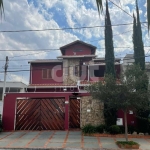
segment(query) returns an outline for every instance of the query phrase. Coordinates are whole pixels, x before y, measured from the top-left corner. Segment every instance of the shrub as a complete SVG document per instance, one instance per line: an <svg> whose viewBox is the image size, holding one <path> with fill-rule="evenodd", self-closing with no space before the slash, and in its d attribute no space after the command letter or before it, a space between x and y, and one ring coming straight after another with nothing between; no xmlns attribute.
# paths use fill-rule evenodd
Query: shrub
<svg viewBox="0 0 150 150"><path fill-rule="evenodd" d="M128 133L131 134L135 131L137 131L137 129L133 126L132 125L128 125ZM125 127L123 126L118 126L120 127L120 131L123 135L125 132Z"/></svg>
<svg viewBox="0 0 150 150"><path fill-rule="evenodd" d="M82 132L85 134L91 134L96 132L96 127L91 125L92 124L88 124L86 125L82 128Z"/></svg>
<svg viewBox="0 0 150 150"><path fill-rule="evenodd" d="M109 133L112 134L117 134L121 133L120 127L116 125L113 125L109 127Z"/></svg>
<svg viewBox="0 0 150 150"><path fill-rule="evenodd" d="M96 132L101 133L103 133L105 128L107 127L104 125L99 125L94 128L96 128Z"/></svg>
<svg viewBox="0 0 150 150"><path fill-rule="evenodd" d="M118 141L115 143L125 145L127 144L128 145L139 145L139 144L133 141Z"/></svg>

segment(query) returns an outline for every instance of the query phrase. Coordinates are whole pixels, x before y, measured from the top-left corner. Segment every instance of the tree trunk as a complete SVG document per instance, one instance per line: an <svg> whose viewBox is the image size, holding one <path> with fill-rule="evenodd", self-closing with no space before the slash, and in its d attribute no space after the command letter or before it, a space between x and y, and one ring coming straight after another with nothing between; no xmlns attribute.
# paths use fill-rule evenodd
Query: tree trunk
<svg viewBox="0 0 150 150"><path fill-rule="evenodd" d="M128 140L128 132L127 119L127 111L124 111L124 115L125 127L125 136L127 142Z"/></svg>

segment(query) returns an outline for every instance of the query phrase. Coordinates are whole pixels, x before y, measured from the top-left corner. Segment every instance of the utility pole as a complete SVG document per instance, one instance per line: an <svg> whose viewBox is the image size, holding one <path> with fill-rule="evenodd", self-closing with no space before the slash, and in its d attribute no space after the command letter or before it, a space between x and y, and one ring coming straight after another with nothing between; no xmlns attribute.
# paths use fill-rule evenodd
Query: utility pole
<svg viewBox="0 0 150 150"><path fill-rule="evenodd" d="M6 56L6 61L4 69L4 82L3 89L2 100L2 104L4 101L4 97L6 84L6 77L7 73L8 63L9 59L8 61L8 56Z"/></svg>

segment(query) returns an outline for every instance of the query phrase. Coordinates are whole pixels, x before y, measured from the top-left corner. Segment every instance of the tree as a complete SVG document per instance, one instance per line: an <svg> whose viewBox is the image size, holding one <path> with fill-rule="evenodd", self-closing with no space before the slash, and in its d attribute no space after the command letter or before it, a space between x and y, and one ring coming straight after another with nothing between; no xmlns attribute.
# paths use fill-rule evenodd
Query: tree
<svg viewBox="0 0 150 150"><path fill-rule="evenodd" d="M137 17L137 21L136 18L133 14L134 21L133 22L133 38L134 50L134 54L135 64L139 64L143 71L144 69L145 71L145 56L144 47L142 39L142 33L140 19L138 5L137 0L136 1L136 7Z"/></svg>
<svg viewBox="0 0 150 150"><path fill-rule="evenodd" d="M127 69L122 76L121 79L116 81L117 80L113 78L115 77L109 75L105 77L104 81L100 81L97 83L91 85L88 89L94 99L98 99L102 102L106 103L109 108L114 108L118 110L122 110L124 112L125 126L125 133L126 141L128 141L128 137L127 135L128 131L127 122L127 114L129 110L133 110L135 112L140 109L142 109L144 108L145 110L149 108L149 101L147 101L147 98L149 94L149 92L147 89L143 88L137 89L144 81L144 84L146 79L147 81L146 74L142 69L141 69L139 65L134 65L127 68Z"/></svg>
<svg viewBox="0 0 150 150"><path fill-rule="evenodd" d="M150 0L147 0L147 13L148 27L148 31L150 28ZM98 10L99 14L103 11L103 3L102 5L103 0L96 0Z"/></svg>
<svg viewBox="0 0 150 150"><path fill-rule="evenodd" d="M110 16L108 8L108 4L107 0L106 1L106 9L105 24L105 59L106 65L105 70L105 74L112 74L115 78L115 73L114 58L114 51L113 40L113 36L111 23Z"/></svg>

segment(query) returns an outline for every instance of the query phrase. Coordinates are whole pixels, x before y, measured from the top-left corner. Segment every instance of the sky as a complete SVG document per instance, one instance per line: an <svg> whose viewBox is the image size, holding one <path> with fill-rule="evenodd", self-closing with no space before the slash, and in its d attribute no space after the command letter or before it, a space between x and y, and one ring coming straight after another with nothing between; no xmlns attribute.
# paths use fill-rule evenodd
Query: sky
<svg viewBox="0 0 150 150"><path fill-rule="evenodd" d="M100 26L104 26L105 10L105 0L103 0L104 12L99 16L96 4L96 0L28 0L4 0L5 16L1 19L0 26L0 31L30 30L41 29L55 29L72 28L89 27ZM35 32L0 32L0 50L25 50L23 51L0 51L0 80L3 81L4 76L3 69L5 62L5 57L8 56L9 60L8 71L25 70L29 70L29 65L28 61L38 59L54 59L61 54L59 50L43 51L39 51L39 49L56 49L67 44L76 40L81 40L97 47L97 53L96 53L98 57L104 57L105 53L104 32L104 27L97 27L93 28L64 30L54 30ZM133 25L116 26L112 26L114 38L113 39L115 50L115 57L123 58L127 53L133 53L133 44L132 39L133 29ZM120 8L109 2L109 9L112 25L121 24L128 24L133 22L132 14L137 12L135 12L135 1L131 0L111 0L120 7ZM29 71L21 71L17 72L7 72L7 81L18 81L23 82L27 84L29 83ZM141 22L146 22L146 0L138 0L140 15ZM150 46L150 37L148 34L147 24L142 24L143 40L145 46ZM145 47L145 53L146 55L150 54L150 47ZM126 13L120 9L121 8L127 12ZM146 61L150 61L148 56ZM35 50L33 51L26 51L28 50Z"/></svg>

